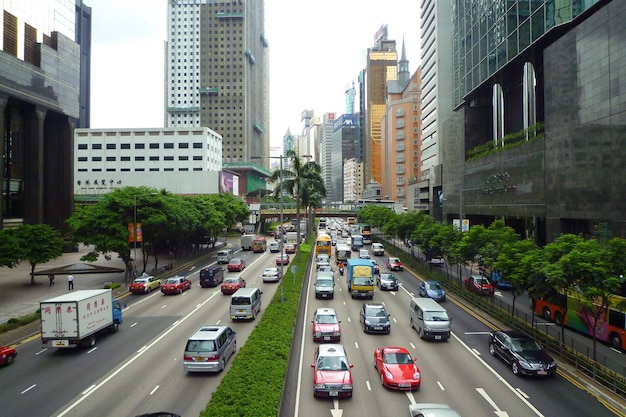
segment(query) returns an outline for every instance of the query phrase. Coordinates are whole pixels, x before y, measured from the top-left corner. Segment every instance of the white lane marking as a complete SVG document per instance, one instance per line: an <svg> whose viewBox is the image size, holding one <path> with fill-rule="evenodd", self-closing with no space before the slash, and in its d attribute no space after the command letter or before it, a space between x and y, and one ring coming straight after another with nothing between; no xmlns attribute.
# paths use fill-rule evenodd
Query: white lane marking
<svg viewBox="0 0 626 417"><path fill-rule="evenodd" d="M439 386L440 390L445 391L445 389L443 385L440 381L437 381L437 385Z"/></svg>
<svg viewBox="0 0 626 417"><path fill-rule="evenodd" d="M149 394L149 395L153 395L159 388L161 386L157 385Z"/></svg>
<svg viewBox="0 0 626 417"><path fill-rule="evenodd" d="M21 390L21 394L23 394L35 388L37 384L34 384L22 391Z"/></svg>

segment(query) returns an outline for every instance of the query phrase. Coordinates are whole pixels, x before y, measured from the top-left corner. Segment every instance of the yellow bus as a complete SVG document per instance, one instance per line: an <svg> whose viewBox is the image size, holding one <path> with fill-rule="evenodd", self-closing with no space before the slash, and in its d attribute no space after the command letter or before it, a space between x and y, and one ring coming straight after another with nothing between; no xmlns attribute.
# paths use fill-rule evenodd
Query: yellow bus
<svg viewBox="0 0 626 417"><path fill-rule="evenodd" d="M316 241L316 245L315 252L316 256L321 254L325 254L331 257L332 245L332 239L328 234L322 233L318 235Z"/></svg>

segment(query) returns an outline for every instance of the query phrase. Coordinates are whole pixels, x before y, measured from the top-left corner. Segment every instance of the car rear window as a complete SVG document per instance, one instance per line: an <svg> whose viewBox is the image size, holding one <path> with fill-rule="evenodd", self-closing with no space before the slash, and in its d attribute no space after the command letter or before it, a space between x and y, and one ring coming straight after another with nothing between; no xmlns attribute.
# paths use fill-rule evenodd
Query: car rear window
<svg viewBox="0 0 626 417"><path fill-rule="evenodd" d="M231 300L231 304L234 305L250 305L251 303L250 298L248 297L232 297Z"/></svg>
<svg viewBox="0 0 626 417"><path fill-rule="evenodd" d="M215 341L213 340L189 340L187 344L186 351L201 352L211 352L216 350Z"/></svg>

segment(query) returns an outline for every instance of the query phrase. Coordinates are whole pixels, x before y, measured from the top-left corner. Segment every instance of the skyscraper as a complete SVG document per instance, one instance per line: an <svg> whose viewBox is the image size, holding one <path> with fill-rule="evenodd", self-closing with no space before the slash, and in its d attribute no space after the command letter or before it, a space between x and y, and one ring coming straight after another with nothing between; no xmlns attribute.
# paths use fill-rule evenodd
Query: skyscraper
<svg viewBox="0 0 626 417"><path fill-rule="evenodd" d="M373 181L380 183L382 179L381 150L381 120L386 110L387 92L387 81L397 80L397 53L395 40L388 40L387 26L383 25L376 34L374 46L368 49L366 67L360 80L363 84L361 90L361 113L365 118L365 123L362 127L365 175L365 182Z"/></svg>
<svg viewBox="0 0 626 417"><path fill-rule="evenodd" d="M241 162L250 161L251 157L263 157L262 165L269 166L269 64L268 41L264 34L264 0L245 0L229 2L219 2L208 0L168 0L167 40L165 66L166 80L166 127L207 127L223 135L222 158L224 162Z"/></svg>

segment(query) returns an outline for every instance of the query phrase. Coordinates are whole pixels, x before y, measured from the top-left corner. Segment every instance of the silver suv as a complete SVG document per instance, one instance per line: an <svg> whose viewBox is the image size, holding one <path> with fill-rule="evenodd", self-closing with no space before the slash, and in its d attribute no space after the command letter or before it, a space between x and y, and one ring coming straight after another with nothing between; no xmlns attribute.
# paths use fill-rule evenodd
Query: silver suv
<svg viewBox="0 0 626 417"><path fill-rule="evenodd" d="M316 299L323 298L334 299L334 280L332 275L326 274L319 274L315 282L315 295Z"/></svg>

